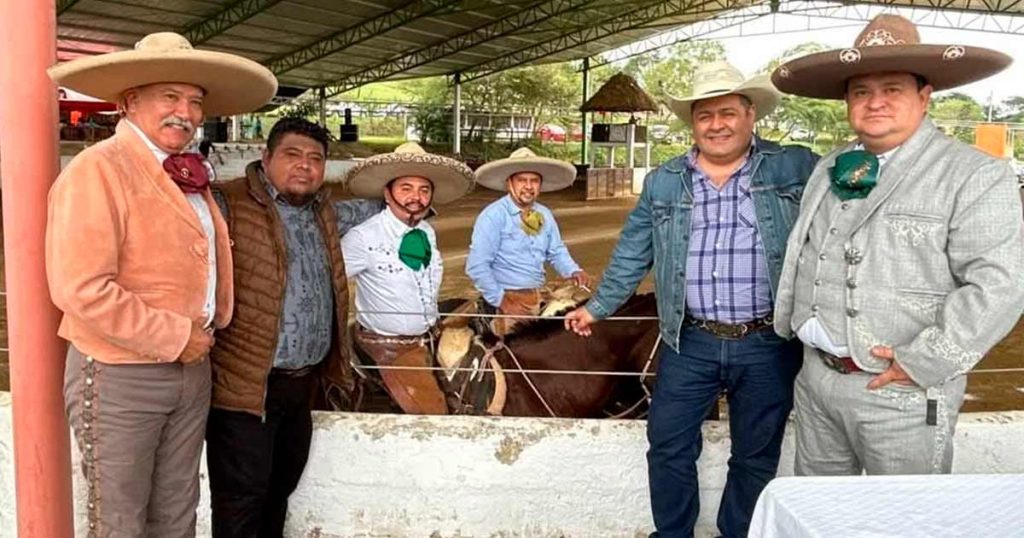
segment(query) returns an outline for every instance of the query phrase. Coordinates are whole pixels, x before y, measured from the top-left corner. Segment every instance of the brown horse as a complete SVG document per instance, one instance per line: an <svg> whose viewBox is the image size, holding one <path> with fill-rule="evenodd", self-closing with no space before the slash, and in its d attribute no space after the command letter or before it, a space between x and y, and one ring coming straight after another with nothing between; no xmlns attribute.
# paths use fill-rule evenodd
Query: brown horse
<svg viewBox="0 0 1024 538"><path fill-rule="evenodd" d="M594 323L591 337L581 337L565 330L562 319L541 319L523 325L505 339L505 347L495 354L505 371L507 394L503 416L552 416L584 418L601 418L606 416L603 412L614 398L630 404L640 401L644 396L639 376L627 376L519 373L514 370L560 370L598 372L640 372L644 367L657 340L658 320L606 320ZM654 295L635 295L611 316L652 317L657 315Z"/></svg>
<svg viewBox="0 0 1024 538"><path fill-rule="evenodd" d="M645 366L657 340L658 320L606 320L595 323L591 337L584 338L565 330L563 319L556 318L534 320L517 326L513 333L504 338L504 347L495 348L495 356L504 371L507 389L502 416L553 416L579 418L604 418L614 402L622 402L621 409L643 402L645 394L638 376L590 375L551 373L521 373L517 370L612 372L640 372ZM364 412L402 412L378 381L360 380L356 410ZM656 317L655 296L646 294L633 296L612 316ZM451 312L465 299L450 299L439 305L442 312ZM498 342L492 333L483 338L488 347Z"/></svg>

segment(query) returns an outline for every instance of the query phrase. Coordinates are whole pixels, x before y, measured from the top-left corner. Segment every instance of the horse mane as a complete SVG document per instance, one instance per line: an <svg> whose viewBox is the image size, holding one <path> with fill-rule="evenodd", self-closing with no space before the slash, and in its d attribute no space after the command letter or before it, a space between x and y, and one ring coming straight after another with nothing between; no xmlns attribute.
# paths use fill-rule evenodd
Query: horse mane
<svg viewBox="0 0 1024 538"><path fill-rule="evenodd" d="M506 341L510 343L518 341L539 341L544 340L557 333L565 332L564 320L560 318L575 309L586 304L589 298L555 312L552 317L535 318L516 325L511 333L505 336ZM632 295L616 312L617 315L633 308L645 300L652 297L652 293Z"/></svg>

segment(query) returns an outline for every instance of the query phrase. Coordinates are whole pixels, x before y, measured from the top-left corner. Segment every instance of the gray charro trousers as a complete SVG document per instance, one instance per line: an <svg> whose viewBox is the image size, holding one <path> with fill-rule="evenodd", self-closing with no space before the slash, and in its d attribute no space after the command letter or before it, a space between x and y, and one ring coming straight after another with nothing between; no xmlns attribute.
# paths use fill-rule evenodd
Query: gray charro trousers
<svg viewBox="0 0 1024 538"><path fill-rule="evenodd" d="M916 474L950 473L953 451L952 439L967 380L962 376L938 388L928 390L891 384L877 390L867 390L867 384L875 375L861 372L842 374L825 366L816 349L804 346L804 365L795 382L796 457L795 472L799 475ZM928 425L928 399L934 399L934 425Z"/></svg>
<svg viewBox="0 0 1024 538"><path fill-rule="evenodd" d="M199 498L199 467L211 393L211 371L208 359L189 365L179 363L110 365L99 362L70 346L67 357L64 394L67 414L82 456L82 468L87 481L88 537L120 538L182 538L195 536L196 510Z"/></svg>

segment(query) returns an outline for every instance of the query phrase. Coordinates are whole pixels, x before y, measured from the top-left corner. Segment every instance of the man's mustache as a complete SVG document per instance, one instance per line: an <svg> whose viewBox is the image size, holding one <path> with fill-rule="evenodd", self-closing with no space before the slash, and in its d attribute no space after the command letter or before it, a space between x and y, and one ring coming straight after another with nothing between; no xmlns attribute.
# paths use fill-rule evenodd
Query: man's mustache
<svg viewBox="0 0 1024 538"><path fill-rule="evenodd" d="M195 127L189 122L187 120L175 117L171 117L166 119L161 122L161 127L168 126L176 126L184 128L191 134L195 132Z"/></svg>

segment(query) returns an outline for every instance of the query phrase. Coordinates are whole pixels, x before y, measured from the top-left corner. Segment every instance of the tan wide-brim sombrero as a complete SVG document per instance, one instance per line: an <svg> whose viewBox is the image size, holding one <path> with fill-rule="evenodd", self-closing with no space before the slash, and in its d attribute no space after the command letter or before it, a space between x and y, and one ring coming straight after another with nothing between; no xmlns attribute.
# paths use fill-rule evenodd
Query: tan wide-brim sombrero
<svg viewBox="0 0 1024 538"><path fill-rule="evenodd" d="M478 184L490 189L505 192L506 188L506 180L511 176L518 173L529 172L538 174L542 177L541 184L541 192L548 192L560 190L571 186L576 176L576 169L573 165L556 159L538 156L528 148L518 148L509 157L485 164L476 170L476 180Z"/></svg>
<svg viewBox="0 0 1024 538"><path fill-rule="evenodd" d="M439 205L453 201L469 193L473 185L473 172L469 167L455 159L428 153L416 143L408 142L398 147L394 152L370 157L350 169L344 180L351 194L360 198L382 198L384 187L395 178L415 176L425 178L431 181L434 187L432 204Z"/></svg>
<svg viewBox="0 0 1024 538"><path fill-rule="evenodd" d="M265 104L276 94L278 83L273 73L259 63L233 54L193 49L188 40L174 32L161 32L147 35L135 45L134 49L81 58L50 67L47 73L55 82L79 92L113 103L118 103L123 92L132 88L158 83L184 83L200 87L204 90L203 111L206 116L227 116L256 110Z"/></svg>
<svg viewBox="0 0 1024 538"><path fill-rule="evenodd" d="M918 31L914 23L898 15L882 14L874 18L857 37L852 48L831 50L807 55L782 64L772 73L772 80L780 91L800 96L828 99L845 99L847 80L853 77L876 73L908 73L920 75L937 91L952 88L983 79L1005 69L1013 61L1010 56L990 49L963 45L921 44Z"/></svg>
<svg viewBox="0 0 1024 538"><path fill-rule="evenodd" d="M776 109L782 97L766 75L759 75L746 79L738 69L723 60L700 65L695 69L693 77L693 93L685 97L666 96L666 104L685 124L692 125L692 109L695 102L731 94L745 95L755 106L756 121L762 118Z"/></svg>

